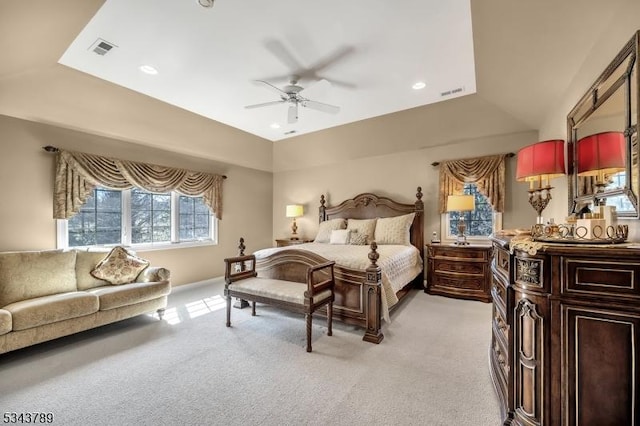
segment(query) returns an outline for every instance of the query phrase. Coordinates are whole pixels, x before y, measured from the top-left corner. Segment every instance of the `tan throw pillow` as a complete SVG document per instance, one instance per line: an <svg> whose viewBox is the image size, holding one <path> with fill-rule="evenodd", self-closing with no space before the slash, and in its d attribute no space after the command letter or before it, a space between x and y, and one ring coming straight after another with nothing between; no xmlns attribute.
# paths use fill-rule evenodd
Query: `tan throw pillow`
<svg viewBox="0 0 640 426"><path fill-rule="evenodd" d="M326 221L320 223L319 227L318 232L314 241L318 243L329 243L331 234L331 231L346 228L346 221L341 218L333 219Z"/></svg>
<svg viewBox="0 0 640 426"><path fill-rule="evenodd" d="M377 244L383 245L411 245L410 236L410 229L414 219L415 213L405 215L386 218L379 218L377 221L375 231L375 240Z"/></svg>
<svg viewBox="0 0 640 426"><path fill-rule="evenodd" d="M364 236L365 240L363 244L367 244L368 241L373 239L374 237L375 230L377 219L349 219L347 223L347 229L351 230L352 232L357 231L357 233ZM358 236L359 240L363 237L359 237Z"/></svg>
<svg viewBox="0 0 640 426"><path fill-rule="evenodd" d="M367 245L368 243L368 236L364 234L359 233L357 230L351 230L349 240L349 244L352 245Z"/></svg>
<svg viewBox="0 0 640 426"><path fill-rule="evenodd" d="M149 262L131 254L124 247L118 246L113 248L109 254L101 261L97 265L90 273L94 277L109 282L110 284L119 285L133 282L140 273L149 266Z"/></svg>

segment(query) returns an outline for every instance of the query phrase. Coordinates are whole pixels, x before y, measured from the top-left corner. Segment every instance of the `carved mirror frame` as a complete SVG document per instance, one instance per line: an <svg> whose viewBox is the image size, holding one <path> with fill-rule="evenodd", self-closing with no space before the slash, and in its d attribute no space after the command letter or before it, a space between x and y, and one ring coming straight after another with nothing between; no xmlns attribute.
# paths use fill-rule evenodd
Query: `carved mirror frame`
<svg viewBox="0 0 640 426"><path fill-rule="evenodd" d="M640 218L638 196L640 192L640 172L638 138L638 130L640 118L640 75L638 67L640 31L637 31L569 113L567 117L568 141L567 148L569 171L569 213L574 212L582 206L593 203L595 199L604 200L609 205L617 205L619 218ZM626 144L626 168L616 179L618 184L605 187L604 191L594 194L591 177L577 176L576 148L578 140L589 135L607 131L618 131L623 132Z"/></svg>

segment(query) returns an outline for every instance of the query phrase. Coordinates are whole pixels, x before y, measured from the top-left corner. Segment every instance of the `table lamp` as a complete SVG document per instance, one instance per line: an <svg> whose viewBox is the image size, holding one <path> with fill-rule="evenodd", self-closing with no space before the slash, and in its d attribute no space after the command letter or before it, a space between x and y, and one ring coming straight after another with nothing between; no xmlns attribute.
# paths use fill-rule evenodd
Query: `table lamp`
<svg viewBox="0 0 640 426"><path fill-rule="evenodd" d="M457 239L453 244L460 245L465 245L470 244L466 241L466 237L464 234L466 230L466 224L462 212L469 211L473 211L475 208L475 200L473 195L449 195L447 199L447 212L460 212L459 219L457 225L458 234Z"/></svg>
<svg viewBox="0 0 640 426"><path fill-rule="evenodd" d="M537 213L537 224L543 223L542 212L546 207L551 199L551 191L550 180L566 174L564 150L564 140L548 140L533 144L521 149L517 155L517 160L516 179L519 181L525 181L530 183L529 191L529 202ZM545 179L546 185L542 186Z"/></svg>
<svg viewBox="0 0 640 426"><path fill-rule="evenodd" d="M286 218L293 218L292 231L290 239L294 240L298 240L296 218L303 216L303 205L286 205Z"/></svg>

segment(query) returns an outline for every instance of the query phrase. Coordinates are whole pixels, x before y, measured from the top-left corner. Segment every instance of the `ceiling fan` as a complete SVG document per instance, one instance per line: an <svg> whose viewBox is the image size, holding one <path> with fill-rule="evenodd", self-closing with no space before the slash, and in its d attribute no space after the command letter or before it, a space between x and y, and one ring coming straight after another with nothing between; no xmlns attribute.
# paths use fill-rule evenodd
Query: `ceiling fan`
<svg viewBox="0 0 640 426"><path fill-rule="evenodd" d="M256 80L255 82L260 84L275 92L280 96L280 100L245 106L245 108L249 109L262 107L286 103L289 104L288 113L288 123L291 124L298 122L298 110L300 106L313 109L327 113L336 114L340 111L340 107L312 100L302 95L308 93L309 89L318 90L327 89L332 85L329 81L322 79L305 89L298 85L298 76L292 76L290 80L290 84L285 86L281 89L264 80Z"/></svg>

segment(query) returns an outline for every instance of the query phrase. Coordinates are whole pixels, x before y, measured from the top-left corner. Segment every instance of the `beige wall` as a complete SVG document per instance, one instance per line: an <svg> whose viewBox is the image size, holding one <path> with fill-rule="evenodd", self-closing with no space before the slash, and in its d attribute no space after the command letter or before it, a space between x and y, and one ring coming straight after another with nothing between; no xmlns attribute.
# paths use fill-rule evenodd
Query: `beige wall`
<svg viewBox="0 0 640 426"><path fill-rule="evenodd" d="M567 138L566 119L568 113L594 82L624 45L640 27L640 3L636 0L628 0L626 5L615 15L610 26L602 34L598 42L594 45L571 83L561 95L555 105L550 111L544 123L539 129L541 139ZM554 190L554 198L545 211L545 215L564 217L568 213L567 188L568 181L565 177L552 181L558 190ZM630 241L640 242L640 221L635 219L622 221L630 226Z"/></svg>
<svg viewBox="0 0 640 426"><path fill-rule="evenodd" d="M515 152L521 147L536 141L538 132L525 132L471 139L444 146L437 146L348 160L335 155L333 164L305 168L274 173L273 222L274 238L287 237L290 232L291 220L285 217L285 204L298 203L305 205L305 215L297 221L299 228L298 233L305 237L314 237L317 231L319 198L322 193L331 204L364 192L372 192L391 197L402 202L411 203L415 201L416 187L422 186L425 205L425 240L429 240L433 231L440 233L440 216L437 211L438 168L430 165L434 161ZM528 226L535 220L535 213L527 201L527 184L512 182L515 171L515 157L507 161L507 197L504 227L509 228ZM337 140L326 137L335 144L352 144L366 152L366 146L389 142L389 136L381 132L376 139L372 134L366 138L346 140ZM302 138L297 139L295 162L303 163L307 152L323 149L319 136L312 141L306 141ZM429 134L423 134L422 139L429 140Z"/></svg>
<svg viewBox="0 0 640 426"><path fill-rule="evenodd" d="M46 125L0 115L0 138L2 149L0 160L0 179L3 189L3 202L0 212L0 251L18 250L51 249L56 248L56 222L52 218L52 196L54 169L54 157L40 149L46 145L53 145L63 149L74 150L127 159L208 172L226 174L229 178L224 182L223 203L223 219L219 225L219 244L215 246L140 252L142 256L149 259L152 264L169 268L172 272L172 280L175 285L202 280L223 274L223 258L237 253L238 237L243 236L254 245L262 247L271 244L272 177L271 173L183 155L55 126Z"/></svg>

